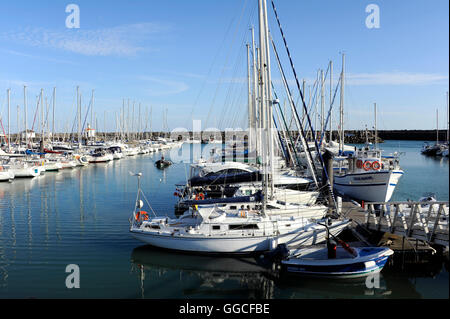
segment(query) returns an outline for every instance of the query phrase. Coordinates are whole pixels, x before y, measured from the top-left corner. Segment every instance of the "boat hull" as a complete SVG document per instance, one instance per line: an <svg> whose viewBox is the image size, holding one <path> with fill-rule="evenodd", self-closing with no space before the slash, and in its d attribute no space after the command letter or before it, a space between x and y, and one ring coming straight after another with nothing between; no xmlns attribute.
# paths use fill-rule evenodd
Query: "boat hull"
<svg viewBox="0 0 450 319"><path fill-rule="evenodd" d="M282 270L289 272L307 276L333 278L353 278L364 277L381 271L387 262L393 251L388 248L377 247L375 248L369 248L357 249L359 255L355 258L331 259L321 259L307 258L303 259L299 258L295 258L282 261ZM359 254L360 251L364 251L364 249L374 251L371 254L363 256ZM326 247L322 250L326 255ZM342 250L344 248L338 248Z"/></svg>
<svg viewBox="0 0 450 319"><path fill-rule="evenodd" d="M352 174L346 174L341 176L337 175L334 176L334 188L340 193L355 199L370 202L386 202L390 200L397 184L403 174L403 170L395 170L391 171L383 171Z"/></svg>
<svg viewBox="0 0 450 319"><path fill-rule="evenodd" d="M326 240L326 232L325 228L315 224L290 233L283 234L278 236L269 235L271 236L241 236L231 237L219 236L215 237L211 236L175 236L163 234L148 233L138 230L130 230L133 237L148 244L156 247L179 251L207 254L221 253L230 254L250 254L260 252L268 251L280 244L285 244L289 246L300 245L311 245L320 243ZM338 235L343 229L349 225L349 221L343 221L330 226L330 232L334 235Z"/></svg>

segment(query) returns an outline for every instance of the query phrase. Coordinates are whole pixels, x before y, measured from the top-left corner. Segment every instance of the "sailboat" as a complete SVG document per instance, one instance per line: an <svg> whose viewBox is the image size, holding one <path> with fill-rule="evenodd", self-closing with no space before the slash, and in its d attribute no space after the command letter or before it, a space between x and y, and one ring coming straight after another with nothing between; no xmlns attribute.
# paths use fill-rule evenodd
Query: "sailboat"
<svg viewBox="0 0 450 319"><path fill-rule="evenodd" d="M0 162L0 182L8 182L12 181L15 177L14 173L10 170L8 166L2 165Z"/></svg>
<svg viewBox="0 0 450 319"><path fill-rule="evenodd" d="M258 101L261 112L266 112L262 126L261 135L263 172L262 203L258 209L252 210L240 210L234 211L225 209L216 204L206 205L193 205L178 218L170 218L166 216L158 216L150 217L148 212L141 210L144 206L141 196L145 197L140 188L141 173L136 174L138 181L138 195L134 211L130 219L130 231L133 237L148 244L158 247L185 252L229 254L248 254L266 251L274 249L280 244L286 244L287 246L316 244L326 240L326 230L311 219L300 216L269 215L267 211L273 185L273 146L271 106L269 102L272 98L270 87L270 64L266 0L258 0L260 33L260 69L261 75L259 83L262 98ZM330 220L328 225L331 233L337 235L350 224L349 220Z"/></svg>

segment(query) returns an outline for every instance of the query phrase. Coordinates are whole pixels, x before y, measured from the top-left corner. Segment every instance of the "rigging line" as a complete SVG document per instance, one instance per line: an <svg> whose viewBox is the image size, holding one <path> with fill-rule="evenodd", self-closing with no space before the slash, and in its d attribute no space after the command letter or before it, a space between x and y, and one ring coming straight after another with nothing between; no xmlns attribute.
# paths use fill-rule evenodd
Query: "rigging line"
<svg viewBox="0 0 450 319"><path fill-rule="evenodd" d="M40 96L38 96L37 99L37 105L35 113L32 127L32 131L34 130L34 126L36 119L37 114L40 102Z"/></svg>
<svg viewBox="0 0 450 319"><path fill-rule="evenodd" d="M278 128L278 126L275 119L275 113L279 118L279 115L276 108L273 116L273 122L276 130L278 134L279 143L281 148L284 155L285 161L287 161L289 157L287 149L287 143L283 143L283 139L281 133L281 132ZM273 84L272 85L273 87ZM272 137L273 139L273 136Z"/></svg>
<svg viewBox="0 0 450 319"><path fill-rule="evenodd" d="M237 85L239 81L235 82L231 82L228 88L226 96L226 100L222 109L221 116L220 126L225 123L226 119L226 106L228 102L230 93L231 94L231 89L235 90L234 85L238 86ZM235 62L233 74L233 78L237 78L237 73L241 70L239 69L243 67L241 63L244 50L239 50L238 56ZM241 44L241 45L246 42L245 39L248 33L244 33L242 37ZM249 20L250 22L253 18L254 12L256 10L253 10Z"/></svg>
<svg viewBox="0 0 450 319"><path fill-rule="evenodd" d="M232 103L231 104L231 109L235 109L240 105L243 100L243 95L244 95L247 88L246 87L242 85L239 93L237 91L235 95L234 94L234 99ZM241 115L240 109L238 109L236 110L235 110L233 114L234 114L230 122L230 118L227 120L230 127L231 129L235 123L236 125L239 115Z"/></svg>
<svg viewBox="0 0 450 319"><path fill-rule="evenodd" d="M92 94L91 96L91 100L90 100L88 108L87 107L85 118L81 129L82 133L84 131L87 119L88 116L91 108L92 106ZM93 122L92 125L94 126Z"/></svg>
<svg viewBox="0 0 450 319"><path fill-rule="evenodd" d="M222 69L219 82L216 88L212 103L209 109L206 121L205 126L207 126L208 121L215 103L216 98L217 98L219 87L221 86L223 79L223 75L225 71L231 53L234 46L234 42L233 42L227 55L225 64ZM235 38L242 20L248 0L245 0L239 19L234 35L234 39Z"/></svg>
<svg viewBox="0 0 450 319"><path fill-rule="evenodd" d="M241 66L241 63L239 63L241 60L243 52L243 50L239 50L239 54L235 62L235 64L233 70L233 75L230 81L226 95L224 104L222 108L220 125L225 124L226 118L227 109L227 105L230 104L233 106L233 100L231 99L236 99L236 94L238 93L233 94L231 93L235 93L231 91L239 90L236 88L239 81L240 80L231 80L234 79L232 78L237 79L237 75L239 70Z"/></svg>
<svg viewBox="0 0 450 319"><path fill-rule="evenodd" d="M277 64L279 68L284 84L290 103L293 107L293 112L294 112L293 116L297 117L298 122L298 126L299 134L300 135L305 139L305 133L304 128L300 120L295 104L293 104L292 95L289 85L288 85L284 70L281 64L277 50L274 42L272 38L271 37L272 46L278 63ZM306 149L303 151L305 151L309 154L309 158L313 159L311 151L307 142L305 143ZM315 172L317 172L317 169L315 165L314 161L311 161L311 167L314 172L310 172L314 175Z"/></svg>
<svg viewBox="0 0 450 319"><path fill-rule="evenodd" d="M226 106L230 97L228 96L233 88L234 91L240 90L237 88L238 84L242 84L241 81L237 81L230 84L229 89L227 95L227 100L224 104L224 107L222 108L220 126L221 126L230 121L230 119L225 116L226 114ZM239 54L236 60L233 74L233 78L238 78L237 75L238 71L242 72L242 70L243 64L241 64L242 58L244 51L245 50L239 50ZM246 38L248 34L248 33L244 32L241 41L241 46L244 47L243 43L246 43ZM256 7L254 6L251 13L247 24L249 24L251 20L252 20L255 13L255 9ZM233 103L237 103L236 100L236 93L234 98L232 101L232 107L233 107L237 106Z"/></svg>
<svg viewBox="0 0 450 319"><path fill-rule="evenodd" d="M193 105L191 113L191 120L193 117L194 112L207 81L210 76L212 72L213 66L215 65L219 55L222 50L222 48L226 42L225 39L227 38L228 34L230 31L234 21L234 16L229 25L222 41L221 40L221 45L218 49L213 61L210 66L208 73L203 82L199 92Z"/></svg>
<svg viewBox="0 0 450 319"><path fill-rule="evenodd" d="M330 108L327 115L323 130L321 133L321 137L319 145L320 148L321 146L324 138L324 134L327 126L328 126L328 122L331 114L333 105L334 105L335 99L338 89L340 82L341 84L341 79L339 78L333 97L332 102L330 106Z"/></svg>
<svg viewBox="0 0 450 319"><path fill-rule="evenodd" d="M231 83L227 92L227 98L222 109L220 123L219 127L225 128L224 125L230 122L230 118L226 116L227 107L226 106L230 98L231 90L234 90L235 94L232 96L235 96L231 103L232 103L232 107L236 107L237 100L236 96L238 93L240 98L240 94L235 91L239 90L238 86L241 86L242 81L235 81ZM233 78L238 78L237 75L238 71L242 73L243 65L241 63L244 50L239 50L239 54L236 60L233 74ZM244 32L241 41L241 46L244 47L243 43L246 43L246 38L248 33ZM253 7L252 11L249 18L248 25L252 19L255 13L255 7ZM234 120L231 121L234 122Z"/></svg>
<svg viewBox="0 0 450 319"><path fill-rule="evenodd" d="M311 128L313 131L313 128L310 117L307 113L306 105L304 99L303 93L300 86L297 75L287 43L276 9L274 2L271 0L272 5L277 21L285 46L294 75L296 82L298 90L302 99L303 107L305 110L308 121ZM327 179L327 183L329 187L330 194L336 207L336 203L333 191L327 171L322 156L318 147L317 139L315 137L314 141L317 153L319 154L319 158L325 175Z"/></svg>
<svg viewBox="0 0 450 319"><path fill-rule="evenodd" d="M293 143L292 137L289 130L288 129L287 133L289 137L293 151L294 151L295 157L297 162L297 166L301 167L303 165L300 165L300 160L297 153L294 142ZM287 127L287 124L285 119L284 114L281 109L281 105L279 104L278 104L280 111L281 116L284 123L284 126ZM272 82L272 86L274 94L276 99L278 99L274 86Z"/></svg>

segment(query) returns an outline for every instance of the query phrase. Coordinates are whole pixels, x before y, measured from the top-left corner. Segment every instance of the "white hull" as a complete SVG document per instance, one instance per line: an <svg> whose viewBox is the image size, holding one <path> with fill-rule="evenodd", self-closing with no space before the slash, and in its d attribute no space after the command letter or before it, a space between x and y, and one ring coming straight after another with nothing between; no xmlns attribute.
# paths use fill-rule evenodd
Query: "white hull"
<svg viewBox="0 0 450 319"><path fill-rule="evenodd" d="M10 171L12 171L16 179L17 178L32 178L40 175L41 171L38 167L26 167L22 168L11 168Z"/></svg>
<svg viewBox="0 0 450 319"><path fill-rule="evenodd" d="M289 233L277 236L272 235L252 236L251 234L231 237L229 236L194 236L189 234L183 235L174 235L147 233L144 231L133 229L131 231L133 237L139 240L156 247L174 250L201 253L209 253L246 254L271 250L279 244L286 244L289 246L306 245L310 245L322 242L326 240L326 231L324 227L316 224L310 224L310 225ZM343 229L349 225L348 221L337 223L330 227L330 230L333 235L338 235Z"/></svg>
<svg viewBox="0 0 450 319"><path fill-rule="evenodd" d="M68 161L66 162L61 162L62 166L62 169L68 169L75 168L77 165L78 164L74 161Z"/></svg>
<svg viewBox="0 0 450 319"><path fill-rule="evenodd" d="M391 171L384 171L350 174L346 174L341 176L337 175L334 176L334 187L338 192L358 200L363 200L369 202L386 202L390 200L397 184L400 178L403 174L403 170L395 170Z"/></svg>
<svg viewBox="0 0 450 319"><path fill-rule="evenodd" d="M60 163L44 163L46 164L42 167L44 167L45 171L60 171L58 170L62 169L62 164Z"/></svg>
<svg viewBox="0 0 450 319"><path fill-rule="evenodd" d="M14 173L10 171L0 171L0 182L3 182L13 180L15 177Z"/></svg>
<svg viewBox="0 0 450 319"><path fill-rule="evenodd" d="M96 157L90 156L88 157L89 163L105 163L113 160L113 155L111 154L105 154L107 155Z"/></svg>
<svg viewBox="0 0 450 319"><path fill-rule="evenodd" d="M122 159L124 155L123 154L123 153L122 153L117 152L113 153L113 159L115 160Z"/></svg>

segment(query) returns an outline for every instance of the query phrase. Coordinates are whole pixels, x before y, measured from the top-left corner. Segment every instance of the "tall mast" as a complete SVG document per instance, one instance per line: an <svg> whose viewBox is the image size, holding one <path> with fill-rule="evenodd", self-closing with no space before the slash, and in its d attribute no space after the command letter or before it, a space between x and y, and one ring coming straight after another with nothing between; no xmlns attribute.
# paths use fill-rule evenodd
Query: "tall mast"
<svg viewBox="0 0 450 319"><path fill-rule="evenodd" d="M375 149L377 149L377 107L375 102L374 105L374 111L375 121L374 126L375 124L374 128L375 134L375 142L374 140Z"/></svg>
<svg viewBox="0 0 450 319"><path fill-rule="evenodd" d="M333 130L332 121L332 114L333 114L331 106L332 105L333 91L332 80L333 74L333 63L334 62L330 61L330 135L329 139L331 143L332 139L332 134Z"/></svg>
<svg viewBox="0 0 450 319"><path fill-rule="evenodd" d="M325 124L324 119L324 115L325 109L324 111L325 105L325 85L324 80L325 82L324 76L324 72L325 71L321 70L321 133L325 134L324 129ZM322 143L322 147L323 149L323 145ZM321 137L322 139L322 136Z"/></svg>
<svg viewBox="0 0 450 319"><path fill-rule="evenodd" d="M438 109L436 109L436 144L439 144L439 136L438 121Z"/></svg>
<svg viewBox="0 0 450 319"><path fill-rule="evenodd" d="M138 135L137 139L140 140L141 138L141 103L139 103L138 120Z"/></svg>
<svg viewBox="0 0 450 319"><path fill-rule="evenodd" d="M267 5L266 0L263 1L264 19L264 38L265 42L264 49L266 50L265 57L266 72L265 73L266 77L267 97L267 124L269 143L268 153L270 174L268 176L269 180L268 180L270 188L270 198L273 199L274 189L273 177L274 175L274 142L273 121L273 108L274 102L272 98L271 77L270 53L269 36L268 18Z"/></svg>
<svg viewBox="0 0 450 319"><path fill-rule="evenodd" d="M95 120L95 126L93 121L91 129L95 129L95 131L90 131L93 132L94 132L93 137L94 142L96 139L96 134L98 129L98 125L96 117L96 114L94 114ZM92 116L94 105L94 94L95 90L93 88L92 93L91 110L91 118Z"/></svg>
<svg viewBox="0 0 450 319"><path fill-rule="evenodd" d="M344 105L344 86L345 88L344 82L345 62L345 55L343 52L342 57L342 68L341 79L340 100L340 132L341 130L340 139L340 151L343 152L345 139L344 138L344 109L343 111Z"/></svg>
<svg viewBox="0 0 450 319"><path fill-rule="evenodd" d="M9 89L7 90L8 102L8 147L9 153L11 149L10 142L10 97L11 89Z"/></svg>
<svg viewBox="0 0 450 319"><path fill-rule="evenodd" d="M78 113L77 111L78 117L78 125L77 129L78 133L78 146L81 150L81 100L79 92L79 86L77 86L77 105Z"/></svg>
<svg viewBox="0 0 450 319"><path fill-rule="evenodd" d="M40 93L41 101L41 134L41 141L43 144L44 140L44 102L43 93L43 89L41 89L41 95Z"/></svg>
<svg viewBox="0 0 450 319"><path fill-rule="evenodd" d="M53 94L53 108L52 125L52 140L54 143L55 129L55 112L56 96L56 87L54 87Z"/></svg>
<svg viewBox="0 0 450 319"><path fill-rule="evenodd" d="M449 142L450 133L449 130L450 126L449 128L449 94L448 90L446 94L447 98L447 142Z"/></svg>
<svg viewBox="0 0 450 319"><path fill-rule="evenodd" d="M249 44L246 44L247 52L247 72L248 92L248 142L247 147L248 151L252 150L253 141L252 130L252 119L253 115L252 108L252 94L251 90L250 73L250 49Z"/></svg>
<svg viewBox="0 0 450 319"><path fill-rule="evenodd" d="M259 36L260 48L259 52L260 56L259 64L260 74L259 78L260 90L260 108L261 128L263 139L261 142L262 154L261 152L262 158L261 159L263 171L263 214L265 214L266 207L267 203L268 189L267 158L267 150L266 119L266 94L265 79L266 81L265 72L265 56L266 52L265 47L265 30L264 17L263 0L258 0L259 18Z"/></svg>
<svg viewBox="0 0 450 319"><path fill-rule="evenodd" d="M306 85L306 81L304 78L302 81L302 92L307 92L305 91ZM304 108L302 108L302 120L303 122L304 114Z"/></svg>
<svg viewBox="0 0 450 319"><path fill-rule="evenodd" d="M253 88L252 103L253 117L251 121L252 125L251 127L254 131L252 132L257 133L256 129L257 107L257 87L258 83L257 76L256 51L254 32L254 29L252 26L251 30L252 42L252 53L253 57L252 61L253 69ZM251 151L252 149L252 151L256 150L256 159L258 155L258 143L260 143L256 137L255 135L253 138Z"/></svg>
<svg viewBox="0 0 450 319"><path fill-rule="evenodd" d="M26 86L24 86L24 128L25 134L26 148L28 148L28 140L27 123L27 107L26 90Z"/></svg>

